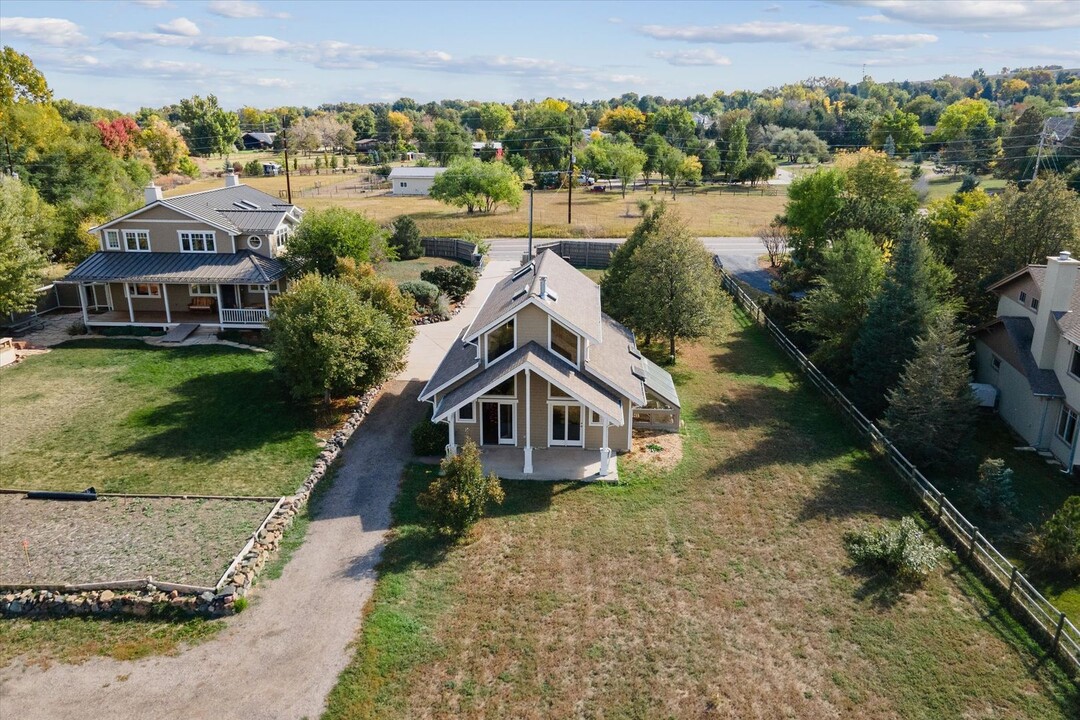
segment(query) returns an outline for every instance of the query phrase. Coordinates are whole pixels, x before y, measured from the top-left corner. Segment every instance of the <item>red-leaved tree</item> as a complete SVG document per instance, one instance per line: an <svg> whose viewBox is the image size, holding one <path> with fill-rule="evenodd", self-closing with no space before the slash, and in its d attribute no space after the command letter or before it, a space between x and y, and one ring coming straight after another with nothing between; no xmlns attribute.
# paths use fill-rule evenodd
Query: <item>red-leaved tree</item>
<svg viewBox="0 0 1080 720"><path fill-rule="evenodd" d="M136 151L139 138L140 128L132 118L126 116L122 116L110 122L106 120L98 120L94 124L101 134L101 140L104 147L114 154L125 159L131 157Z"/></svg>

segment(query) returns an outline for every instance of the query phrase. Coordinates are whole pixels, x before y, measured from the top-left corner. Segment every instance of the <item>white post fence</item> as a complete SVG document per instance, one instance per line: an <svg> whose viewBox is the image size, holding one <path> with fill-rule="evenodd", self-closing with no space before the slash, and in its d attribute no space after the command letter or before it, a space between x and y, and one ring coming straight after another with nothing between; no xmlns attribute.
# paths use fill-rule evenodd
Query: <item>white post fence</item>
<svg viewBox="0 0 1080 720"><path fill-rule="evenodd" d="M725 289L751 318L764 327L772 338L817 388L840 409L872 447L882 454L897 474L917 496L926 510L958 550L958 554L986 578L1005 600L1005 605L1017 619L1035 631L1035 636L1057 655L1074 676L1080 671L1080 632L1065 614L1043 596L1014 565L961 514L953 505L894 445L797 347L723 268L717 258L714 264Z"/></svg>

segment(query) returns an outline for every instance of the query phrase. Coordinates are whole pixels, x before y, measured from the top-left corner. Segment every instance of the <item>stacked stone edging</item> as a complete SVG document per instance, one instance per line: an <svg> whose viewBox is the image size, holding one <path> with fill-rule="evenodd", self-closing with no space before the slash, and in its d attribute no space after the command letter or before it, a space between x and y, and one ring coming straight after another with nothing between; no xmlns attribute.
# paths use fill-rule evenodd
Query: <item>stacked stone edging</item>
<svg viewBox="0 0 1080 720"><path fill-rule="evenodd" d="M281 498L214 588L195 587L156 581L151 578L77 585L0 586L0 610L5 616L54 617L95 614L144 616L171 612L214 617L234 614L236 601L245 596L272 554L278 550L284 532L307 503L316 486L325 476L355 431L367 416L383 386L379 386L365 393L349 416L325 443L308 476L293 495Z"/></svg>

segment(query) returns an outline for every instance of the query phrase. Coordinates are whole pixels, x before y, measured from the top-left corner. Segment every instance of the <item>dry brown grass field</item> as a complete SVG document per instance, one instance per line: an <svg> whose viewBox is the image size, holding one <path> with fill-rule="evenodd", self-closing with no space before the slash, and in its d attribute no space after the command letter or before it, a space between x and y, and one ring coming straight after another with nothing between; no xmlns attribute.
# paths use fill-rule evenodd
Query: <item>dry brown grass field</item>
<svg viewBox="0 0 1080 720"><path fill-rule="evenodd" d="M842 546L843 532L915 512L915 504L885 467L865 450L757 327L739 323L721 343L688 346L673 369L683 403L685 460L673 470L660 470L631 456L619 458L620 486L504 482L508 498L465 544L449 546L425 532L414 498L438 469L417 465L407 473L395 511L396 525L351 663L331 695L328 718L588 717L606 718L1077 718L1079 693L981 584L955 559L914 594L899 594L886 577L853 567Z"/></svg>

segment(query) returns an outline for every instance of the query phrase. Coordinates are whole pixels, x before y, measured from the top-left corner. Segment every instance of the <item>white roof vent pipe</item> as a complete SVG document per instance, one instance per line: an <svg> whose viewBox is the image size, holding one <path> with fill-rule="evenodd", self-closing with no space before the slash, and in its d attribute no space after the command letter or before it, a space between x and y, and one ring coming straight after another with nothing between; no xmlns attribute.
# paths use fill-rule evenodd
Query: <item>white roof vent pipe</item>
<svg viewBox="0 0 1080 720"><path fill-rule="evenodd" d="M1058 260L1063 261L1067 261L1071 260L1071 255L1070 251L1063 250L1059 252Z"/></svg>
<svg viewBox="0 0 1080 720"><path fill-rule="evenodd" d="M539 292L538 294L541 299L547 299L548 295L547 284L547 276L539 276Z"/></svg>

